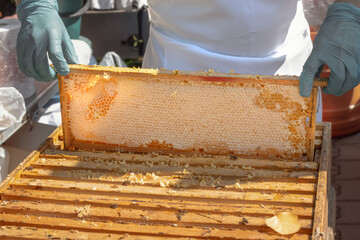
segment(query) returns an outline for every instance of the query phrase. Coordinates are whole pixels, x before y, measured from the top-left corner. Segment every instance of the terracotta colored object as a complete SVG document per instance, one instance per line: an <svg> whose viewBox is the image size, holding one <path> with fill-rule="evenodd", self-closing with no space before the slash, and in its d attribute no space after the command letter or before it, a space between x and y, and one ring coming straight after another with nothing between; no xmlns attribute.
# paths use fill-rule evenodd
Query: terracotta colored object
<svg viewBox="0 0 360 240"><path fill-rule="evenodd" d="M357 87L349 91L345 94L341 96L327 95L322 92L323 106L323 122L332 122L332 137L340 137L352 134L360 131L360 86ZM321 77L330 77L330 70L325 64ZM316 36L316 32L312 32L311 36L313 40Z"/></svg>
<svg viewBox="0 0 360 240"><path fill-rule="evenodd" d="M17 15L16 14L12 16L5 17L2 19L12 19L17 18Z"/></svg>
<svg viewBox="0 0 360 240"><path fill-rule="evenodd" d="M323 122L332 122L332 137L339 137L349 135L360 131L360 86L358 86L352 90L341 96L327 95L322 93L323 101Z"/></svg>

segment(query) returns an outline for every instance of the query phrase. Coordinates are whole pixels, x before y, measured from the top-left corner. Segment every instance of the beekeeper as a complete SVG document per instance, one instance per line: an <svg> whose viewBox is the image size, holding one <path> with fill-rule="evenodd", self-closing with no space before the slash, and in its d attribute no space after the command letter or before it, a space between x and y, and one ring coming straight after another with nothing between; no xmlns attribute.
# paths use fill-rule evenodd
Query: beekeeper
<svg viewBox="0 0 360 240"><path fill-rule="evenodd" d="M148 0L151 17L150 36L142 67L151 68L161 68L196 71L212 69L222 72L229 72L232 68L235 72L247 74L262 74L301 75L300 94L309 97L314 76L319 72L323 65L327 64L331 68L330 82L323 92L331 94L340 95L359 84L360 38L360 0L339 0L329 7L327 16L319 31L312 48L308 23L305 19L301 0ZM69 71L68 64L77 63L77 57L65 28L57 12L58 8L57 0L22 0L17 9L18 16L22 24L17 43L18 58L20 69L26 74L44 82L56 77L55 71L49 67L46 52L60 75L67 75Z"/></svg>

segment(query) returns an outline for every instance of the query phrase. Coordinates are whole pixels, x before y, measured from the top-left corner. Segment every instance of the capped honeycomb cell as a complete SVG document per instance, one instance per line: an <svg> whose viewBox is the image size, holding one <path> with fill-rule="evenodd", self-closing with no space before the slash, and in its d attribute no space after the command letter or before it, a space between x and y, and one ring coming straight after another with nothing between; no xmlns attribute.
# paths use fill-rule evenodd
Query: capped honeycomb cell
<svg viewBox="0 0 360 240"><path fill-rule="evenodd" d="M138 69L72 65L70 73L67 77L59 76L60 91L65 147L97 150L143 152L219 154L274 159L312 159L315 119L315 112L317 88L313 87L312 97L306 98L299 96L298 77L287 77L253 76L234 74L224 74L209 72L188 72L144 69Z"/></svg>

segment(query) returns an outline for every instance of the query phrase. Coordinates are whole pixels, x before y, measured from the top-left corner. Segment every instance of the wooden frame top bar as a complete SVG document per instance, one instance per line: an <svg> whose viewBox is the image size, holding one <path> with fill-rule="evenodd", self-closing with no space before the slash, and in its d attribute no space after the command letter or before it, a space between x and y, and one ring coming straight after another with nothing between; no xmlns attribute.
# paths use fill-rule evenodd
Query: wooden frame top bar
<svg viewBox="0 0 360 240"><path fill-rule="evenodd" d="M123 76L127 73L131 74L160 75L158 74L167 75L194 76L198 76L200 78L198 80L204 81L224 82L224 80L227 82L239 83L243 83L250 82L256 84L265 82L273 84L286 85L293 85L298 86L300 83L300 79L298 76L274 75L257 75L241 74L233 72L229 73L224 73L216 72L210 68L209 71L199 71L195 72L174 70L158 69L129 68L112 67L93 65L94 66L77 65L69 65L72 73L84 73L89 72L89 74L96 73L103 71L104 73L119 74ZM328 78L315 78L313 83L313 87L326 87L328 82Z"/></svg>

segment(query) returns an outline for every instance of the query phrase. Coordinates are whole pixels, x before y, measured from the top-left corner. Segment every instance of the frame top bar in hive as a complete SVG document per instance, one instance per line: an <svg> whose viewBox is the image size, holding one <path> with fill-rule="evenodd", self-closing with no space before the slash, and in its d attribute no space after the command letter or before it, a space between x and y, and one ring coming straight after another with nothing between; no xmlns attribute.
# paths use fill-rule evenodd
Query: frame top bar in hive
<svg viewBox="0 0 360 240"><path fill-rule="evenodd" d="M139 69L92 66L70 65L70 75L64 77L60 76L59 80L65 147L96 150L142 152L154 152L182 154L205 154L230 155L272 159L292 159L296 160L307 159L312 160L313 154L317 86L324 86L325 82L315 81L311 96L307 98L299 96L299 78L287 76L261 76L204 72L189 72L147 69Z"/></svg>

